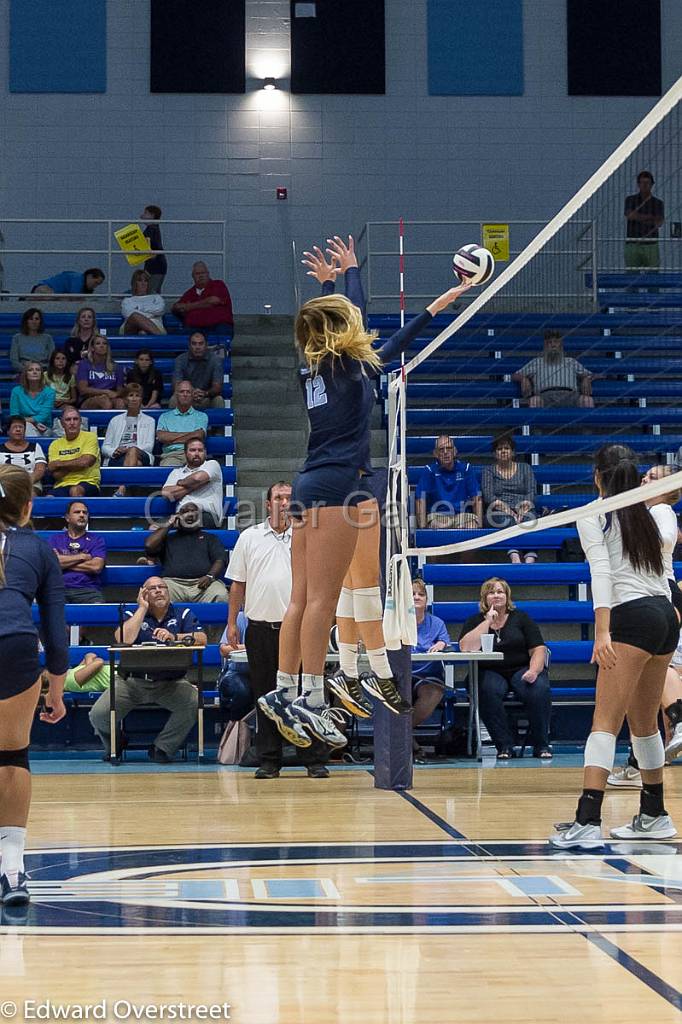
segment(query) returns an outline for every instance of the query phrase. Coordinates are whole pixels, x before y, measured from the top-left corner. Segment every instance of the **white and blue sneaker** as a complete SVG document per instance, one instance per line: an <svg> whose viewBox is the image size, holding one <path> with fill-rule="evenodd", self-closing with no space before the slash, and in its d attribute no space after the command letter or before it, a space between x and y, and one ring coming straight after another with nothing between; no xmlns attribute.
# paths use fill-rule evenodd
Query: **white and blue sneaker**
<svg viewBox="0 0 682 1024"><path fill-rule="evenodd" d="M670 741L665 748L665 753L666 763L670 763L682 753L682 723L678 723L675 727Z"/></svg>
<svg viewBox="0 0 682 1024"><path fill-rule="evenodd" d="M326 705L313 706L309 704L305 696L300 696L290 706L290 712L298 721L314 738L331 747L337 749L347 745L347 738L337 727L337 723L346 724L345 713L337 708L330 708Z"/></svg>
<svg viewBox="0 0 682 1024"><path fill-rule="evenodd" d="M611 829L610 834L613 838L626 840L639 839L671 839L676 837L678 833L669 815L663 814L654 817L641 813L633 817L631 824Z"/></svg>
<svg viewBox="0 0 682 1024"><path fill-rule="evenodd" d="M603 848L604 844L600 825L591 824L581 825L576 821L556 824L554 833L550 836L549 841L552 846L559 849L575 849L590 850Z"/></svg>
<svg viewBox="0 0 682 1024"><path fill-rule="evenodd" d="M286 699L281 690L274 690L258 699L257 703L262 713L274 722L283 738L295 746L302 748L311 747L312 741L309 735L300 723L297 717L291 713L292 702Z"/></svg>
<svg viewBox="0 0 682 1024"><path fill-rule="evenodd" d="M411 704L399 693L394 678L380 678L372 671L361 674L360 679L361 686L373 697L379 701L389 710L395 714L400 715L410 714L413 710Z"/></svg>
<svg viewBox="0 0 682 1024"><path fill-rule="evenodd" d="M16 885L12 886L8 878L4 873L0 878L0 899L4 907L20 906L29 903L30 897L27 885L27 875L23 872L19 872Z"/></svg>

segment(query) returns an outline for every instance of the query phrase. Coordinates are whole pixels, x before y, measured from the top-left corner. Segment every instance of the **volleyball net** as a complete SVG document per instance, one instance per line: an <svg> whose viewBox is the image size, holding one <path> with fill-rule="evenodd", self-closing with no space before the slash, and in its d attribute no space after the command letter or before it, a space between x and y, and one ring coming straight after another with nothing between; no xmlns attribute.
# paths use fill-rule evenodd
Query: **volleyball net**
<svg viewBox="0 0 682 1024"><path fill-rule="evenodd" d="M532 241L509 264L497 263L495 278L483 288L471 290L457 316L436 318L431 336L419 339L401 366L389 374L385 395L389 429L389 533L391 554L419 557L456 555L529 537L536 531L568 526L595 512L590 459L599 445L615 440L635 448L643 468L660 462L675 470L682 441L682 171L680 165L682 81L681 77ZM535 515L500 530L483 521L481 530L460 532L457 510L453 508L452 526L425 539L415 522L414 487L441 434L452 438L461 458L480 471L493 464L492 445L500 437L512 437L516 460L531 464L536 482ZM600 510L611 511L682 487L682 473L674 475L600 504ZM561 340L555 382L547 373L550 357L543 363L545 379L521 372L533 360L543 356L552 336ZM577 391L570 395L565 371L572 364ZM475 238L452 239L454 249ZM408 296L410 266L404 267Z"/></svg>

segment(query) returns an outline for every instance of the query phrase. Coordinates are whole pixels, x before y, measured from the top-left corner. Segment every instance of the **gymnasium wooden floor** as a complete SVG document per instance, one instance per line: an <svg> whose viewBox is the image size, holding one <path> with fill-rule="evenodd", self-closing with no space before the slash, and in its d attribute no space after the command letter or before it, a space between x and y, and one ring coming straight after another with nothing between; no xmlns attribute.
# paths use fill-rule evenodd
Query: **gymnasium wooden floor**
<svg viewBox="0 0 682 1024"><path fill-rule="evenodd" d="M129 766L62 774L36 766L28 864L35 896L25 922L4 919L0 931L0 1018L25 1021L49 1000L49 1021L58 1006L94 1007L89 1016L105 1020L229 1019L244 1024L444 1024L451 1022L679 1023L682 1012L682 843L611 844L599 855L554 854L545 842L554 821L572 817L580 776L578 767L417 768L413 790L406 794L376 791L369 770L338 770L326 781L310 780L294 770L276 781L256 782L246 770L188 767L175 771ZM605 801L605 826L624 823L635 812L639 798L634 791L614 791ZM682 826L682 764L666 770L668 810ZM215 1007L209 1011L178 1008L189 1003Z"/></svg>

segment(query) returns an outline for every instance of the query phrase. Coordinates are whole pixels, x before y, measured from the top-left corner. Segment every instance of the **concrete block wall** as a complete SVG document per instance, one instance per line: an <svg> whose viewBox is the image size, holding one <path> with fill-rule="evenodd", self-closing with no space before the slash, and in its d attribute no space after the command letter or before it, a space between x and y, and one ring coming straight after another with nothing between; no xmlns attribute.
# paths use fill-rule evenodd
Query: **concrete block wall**
<svg viewBox="0 0 682 1024"><path fill-rule="evenodd" d="M159 203L167 218L197 218L227 222L227 276L238 312L256 313L268 302L276 313L292 311L294 275L291 241L302 249L333 232L358 231L367 220L406 219L479 220L548 219L651 107L651 98L571 98L566 95L564 0L525 0L525 94L521 97L428 97L427 92L425 0L387 0L387 96L290 96L286 88L289 57L289 3L284 0L247 0L247 63L250 89L245 96L150 95L148 85L148 0L108 0L108 87L105 95L9 95L7 47L0 48L0 217L135 218L147 202ZM60 225L28 229L0 224L7 246L40 241L44 246L103 245L104 228L68 232ZM66 266L81 268L80 257L53 255L39 259L5 256L5 286L14 291ZM678 0L663 0L665 88L682 72L682 6ZM163 232L167 248L219 248L220 230L168 228ZM172 259L166 290L176 292L187 286L190 255ZM0 0L0 34L7 39L10 0ZM264 76L274 74L282 88L268 94L259 87ZM128 270L119 261L114 276L116 288L127 286ZM278 184L290 190L286 203L275 199ZM304 298L314 288L300 275ZM208 259L215 274L221 272L219 258ZM82 256L83 267L102 258Z"/></svg>

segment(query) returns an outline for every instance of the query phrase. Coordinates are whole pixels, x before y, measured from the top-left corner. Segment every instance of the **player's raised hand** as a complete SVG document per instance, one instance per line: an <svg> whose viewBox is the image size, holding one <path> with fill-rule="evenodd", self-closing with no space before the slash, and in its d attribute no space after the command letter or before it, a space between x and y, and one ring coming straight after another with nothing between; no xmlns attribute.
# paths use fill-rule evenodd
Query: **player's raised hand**
<svg viewBox="0 0 682 1024"><path fill-rule="evenodd" d="M449 289L430 304L427 308L430 313L434 316L443 311L452 303L456 301L460 296L472 287L471 281L464 281L459 285Z"/></svg>
<svg viewBox="0 0 682 1024"><path fill-rule="evenodd" d="M326 240L329 247L327 251L331 258L337 260L341 272L345 272L350 267L358 267L353 238L350 234L346 244L340 236L335 236Z"/></svg>
<svg viewBox="0 0 682 1024"><path fill-rule="evenodd" d="M339 267L336 259L333 255L328 261L322 250L317 246L313 246L313 251L304 251L303 255L304 257L301 261L303 265L308 267L307 276L312 276L321 284L327 281L335 281L336 277L339 272Z"/></svg>

